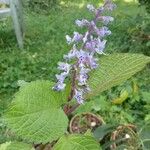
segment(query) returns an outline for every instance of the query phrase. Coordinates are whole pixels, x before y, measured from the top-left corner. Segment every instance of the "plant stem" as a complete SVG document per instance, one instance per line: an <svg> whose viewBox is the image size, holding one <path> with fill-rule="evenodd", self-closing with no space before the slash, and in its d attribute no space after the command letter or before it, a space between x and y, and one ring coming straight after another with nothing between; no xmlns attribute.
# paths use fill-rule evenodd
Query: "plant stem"
<svg viewBox="0 0 150 150"><path fill-rule="evenodd" d="M75 92L76 84L76 82L77 72L76 67L77 69L79 64L77 63L75 64L74 64L73 68L72 79L71 88L70 95L68 97L68 101L71 101L73 98ZM80 104L75 104L77 105L72 106L72 108L71 108L66 112L64 112L68 115L69 115L74 111L76 111L74 110L80 106ZM88 31L87 37L87 40L89 40L92 30L92 26L91 25L88 29L88 30L85 34L85 36ZM98 10L97 14L96 14L94 19L93 20L93 21L96 25L97 19L98 17L101 11L102 10ZM84 49L84 47L87 42L86 40L85 43L82 45L82 49Z"/></svg>
<svg viewBox="0 0 150 150"><path fill-rule="evenodd" d="M76 76L77 71L76 73L76 67L74 65L73 70L73 74L72 81L71 90L70 94L68 98L68 101L71 101L74 95L75 88L76 82L75 84Z"/></svg>
<svg viewBox="0 0 150 150"><path fill-rule="evenodd" d="M67 117L69 115L77 109L77 108L81 105L77 103L78 104L76 104L73 106L71 106L73 107L66 112Z"/></svg>

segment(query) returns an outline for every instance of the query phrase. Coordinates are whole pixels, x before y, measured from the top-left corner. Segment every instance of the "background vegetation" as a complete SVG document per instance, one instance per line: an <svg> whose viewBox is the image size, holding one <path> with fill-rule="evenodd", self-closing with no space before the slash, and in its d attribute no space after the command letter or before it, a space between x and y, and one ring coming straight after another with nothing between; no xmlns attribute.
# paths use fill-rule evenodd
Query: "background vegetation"
<svg viewBox="0 0 150 150"><path fill-rule="evenodd" d="M18 49L16 40L12 26L11 18L0 20L0 116L5 110L5 109L9 104L13 95L18 88L18 80L31 81L39 79L46 79L54 81L55 79L54 75L57 73L56 65L58 61L62 59L63 54L69 50L67 43L66 45L65 36L67 34L72 34L73 31L78 30L74 23L74 20L82 18L86 16L90 18L90 14L86 11L86 4L89 2L99 6L101 1L97 0L70 0L59 1L53 0L26 0L24 3L24 16L26 28L24 50ZM86 106L80 107L77 112L90 111L98 113L109 123L132 123L143 124L144 121L150 120L149 109L150 111L150 71L148 65L143 71L121 85L102 93L102 95L96 97L94 102L90 102ZM117 8L113 14L115 21L110 26L113 34L108 39L108 44L106 50L107 53L125 52L128 53L141 53L150 56L150 16L145 9L145 7L140 5L136 0L116 0ZM0 143L8 139L8 135L6 134L5 127L0 122L0 134L4 136L0 136ZM128 92L128 96L121 102L114 102L124 90Z"/></svg>

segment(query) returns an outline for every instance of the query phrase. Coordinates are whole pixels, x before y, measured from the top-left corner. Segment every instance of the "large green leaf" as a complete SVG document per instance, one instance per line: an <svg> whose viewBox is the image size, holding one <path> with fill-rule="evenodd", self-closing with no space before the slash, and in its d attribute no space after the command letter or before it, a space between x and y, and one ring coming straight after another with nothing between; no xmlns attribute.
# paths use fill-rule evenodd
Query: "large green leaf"
<svg viewBox="0 0 150 150"><path fill-rule="evenodd" d="M124 53L120 54L112 54L101 57L99 62L100 66L98 69L93 72L92 73L88 82L89 86L90 84L91 91L86 97L86 98L90 98L93 96L99 95L99 93L119 84L128 79L133 75L144 68L146 64L150 62L150 57L145 56L140 54L129 54Z"/></svg>
<svg viewBox="0 0 150 150"><path fill-rule="evenodd" d="M29 83L19 89L21 90L16 94L14 99L10 107L4 116L4 122L6 122L8 127L18 136L31 142L37 143L41 143L51 142L55 140L61 136L67 131L68 119L66 115L64 113L60 106L63 95L63 93L56 92L51 89L53 84L51 82L47 81L36 81Z"/></svg>
<svg viewBox="0 0 150 150"><path fill-rule="evenodd" d="M0 150L34 150L33 146L25 143L19 142L7 142L0 145Z"/></svg>
<svg viewBox="0 0 150 150"><path fill-rule="evenodd" d="M98 142L91 136L76 134L73 135L63 136L56 144L54 147L54 150L100 150L100 146Z"/></svg>

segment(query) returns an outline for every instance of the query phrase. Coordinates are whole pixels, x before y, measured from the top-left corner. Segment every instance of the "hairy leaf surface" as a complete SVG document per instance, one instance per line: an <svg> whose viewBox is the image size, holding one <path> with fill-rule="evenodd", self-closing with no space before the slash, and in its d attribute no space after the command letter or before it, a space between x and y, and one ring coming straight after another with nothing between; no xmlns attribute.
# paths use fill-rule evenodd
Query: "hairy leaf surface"
<svg viewBox="0 0 150 150"><path fill-rule="evenodd" d="M7 142L0 145L0 150L34 150L33 146L25 143L19 142Z"/></svg>
<svg viewBox="0 0 150 150"><path fill-rule="evenodd" d="M90 84L91 92L88 94L87 94L86 98L90 98L93 96L99 95L102 92L110 88L119 84L128 79L133 75L144 68L146 64L150 62L150 57L145 56L140 54L131 54L123 53L121 54L112 54L101 57L99 63L100 65L98 69L97 69L93 72L92 73L88 82L89 86Z"/></svg>
<svg viewBox="0 0 150 150"><path fill-rule="evenodd" d="M29 83L25 86L21 87L19 92L16 94L14 99L10 107L4 116L4 120L7 124L10 129L18 136L31 142L40 143L46 143L55 140L61 136L66 132L68 123L68 119L66 115L64 113L60 106L62 103L61 101L64 94L60 92L56 92L52 90L52 83L48 81L36 81Z"/></svg>
<svg viewBox="0 0 150 150"><path fill-rule="evenodd" d="M83 135L75 134L73 135L63 136L56 144L54 147L54 150L101 150L100 147L99 143L93 138L94 137Z"/></svg>

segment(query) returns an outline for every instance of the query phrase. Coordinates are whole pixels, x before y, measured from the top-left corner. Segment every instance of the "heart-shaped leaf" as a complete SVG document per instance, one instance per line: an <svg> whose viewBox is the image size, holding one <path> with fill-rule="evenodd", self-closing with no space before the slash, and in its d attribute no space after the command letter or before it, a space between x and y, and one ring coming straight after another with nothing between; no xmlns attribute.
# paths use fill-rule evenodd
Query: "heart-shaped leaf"
<svg viewBox="0 0 150 150"><path fill-rule="evenodd" d="M3 117L7 125L11 130L13 132L18 136L31 142L38 143L43 143L52 142L52 141L57 139L64 134L67 130L68 122L68 118L60 107L62 103L62 98L65 97L63 92L61 93L53 91L52 88L53 84L51 82L47 81L36 81L29 83L19 89L21 90L16 94L14 99L12 102L10 107Z"/></svg>

